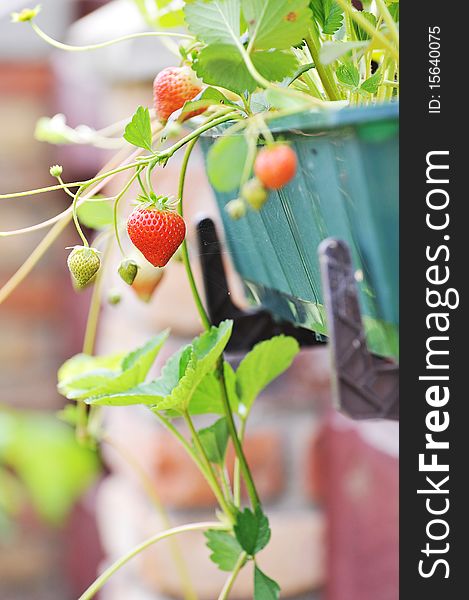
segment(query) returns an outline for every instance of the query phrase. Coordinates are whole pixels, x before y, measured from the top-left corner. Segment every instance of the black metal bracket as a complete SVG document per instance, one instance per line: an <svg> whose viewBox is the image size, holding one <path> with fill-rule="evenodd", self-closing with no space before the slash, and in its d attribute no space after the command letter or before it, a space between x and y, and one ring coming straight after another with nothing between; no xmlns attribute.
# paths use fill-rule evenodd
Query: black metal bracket
<svg viewBox="0 0 469 600"><path fill-rule="evenodd" d="M261 309L255 309L247 311L242 310L232 302L222 259L222 249L214 223L210 218L203 218L196 225L203 279L205 292L206 304L210 319L214 324L226 319L232 319L234 323L232 336L226 350L233 352L248 351L257 343L277 335L282 334L294 337L301 346L312 346L323 342L311 331L294 325L288 322L274 319L268 311Z"/></svg>
<svg viewBox="0 0 469 600"><path fill-rule="evenodd" d="M356 284L349 250L344 242L330 238L323 241L318 250L321 268L325 307L327 312L330 349L335 376L333 380L335 405L340 411L355 419L387 418L395 420L399 418L399 367L393 362L374 355L368 351L360 312ZM248 351L257 343L279 334L291 335L304 347L323 343L324 339L318 338L315 333L285 321L275 320L269 312L263 309L242 310L232 302L222 259L222 249L213 221L209 218L203 218L196 225L207 308L211 322L218 323L225 319L232 319L234 323L232 336L227 348L231 352Z"/></svg>
<svg viewBox="0 0 469 600"><path fill-rule="evenodd" d="M399 420L399 366L392 361L373 355L367 348L350 252L346 244L340 240L329 238L321 243L318 250L321 269L324 298L328 321L329 342L333 368L336 374L334 395L337 408L354 419L382 418Z"/></svg>

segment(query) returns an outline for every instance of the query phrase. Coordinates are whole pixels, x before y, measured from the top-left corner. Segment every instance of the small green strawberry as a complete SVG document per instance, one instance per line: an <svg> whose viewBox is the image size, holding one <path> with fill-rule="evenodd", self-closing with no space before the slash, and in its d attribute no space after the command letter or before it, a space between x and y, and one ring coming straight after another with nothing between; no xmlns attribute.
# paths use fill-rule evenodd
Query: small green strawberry
<svg viewBox="0 0 469 600"><path fill-rule="evenodd" d="M94 248L82 246L75 246L68 257L67 262L69 270L72 276L72 281L76 290L82 290L91 282L98 271L100 267L99 251Z"/></svg>
<svg viewBox="0 0 469 600"><path fill-rule="evenodd" d="M236 198L228 202L225 206L225 210L228 214L233 220L238 220L243 217L246 213L246 206L244 201L240 198Z"/></svg>
<svg viewBox="0 0 469 600"><path fill-rule="evenodd" d="M120 291L116 288L111 288L108 293L107 296L107 302L112 306L118 305L121 302L122 298Z"/></svg>
<svg viewBox="0 0 469 600"><path fill-rule="evenodd" d="M132 285L138 272L139 266L135 260L130 258L127 258L122 260L118 268L118 272L123 281L129 285Z"/></svg>
<svg viewBox="0 0 469 600"><path fill-rule="evenodd" d="M257 178L252 178L243 185L241 192L241 196L246 200L253 210L259 211L267 200L268 196L268 192L262 184Z"/></svg>

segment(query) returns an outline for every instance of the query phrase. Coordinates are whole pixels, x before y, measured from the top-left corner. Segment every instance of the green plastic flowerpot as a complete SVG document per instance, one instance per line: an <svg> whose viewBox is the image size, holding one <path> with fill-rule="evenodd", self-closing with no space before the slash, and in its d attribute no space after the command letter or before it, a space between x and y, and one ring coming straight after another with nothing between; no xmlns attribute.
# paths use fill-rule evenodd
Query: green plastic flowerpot
<svg viewBox="0 0 469 600"><path fill-rule="evenodd" d="M398 358L399 243L398 148L398 103L369 107L349 108L334 112L306 113L280 118L270 122L271 131L291 144L298 156L297 176L284 188L272 194L260 212L249 211L244 218L234 222L223 208L238 192L220 193L214 190L224 225L226 241L236 269L243 281L251 301L268 309L275 315L322 334L327 333L317 249L322 240L334 236L345 241L351 249L360 296L361 310L370 349L380 355ZM223 131L219 129L202 139L205 154Z"/></svg>

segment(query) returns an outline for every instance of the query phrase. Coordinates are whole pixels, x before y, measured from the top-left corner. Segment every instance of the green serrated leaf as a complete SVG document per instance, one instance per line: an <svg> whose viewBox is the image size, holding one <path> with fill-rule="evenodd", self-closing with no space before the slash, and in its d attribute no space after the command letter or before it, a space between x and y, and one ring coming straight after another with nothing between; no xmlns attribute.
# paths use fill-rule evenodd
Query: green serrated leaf
<svg viewBox="0 0 469 600"><path fill-rule="evenodd" d="M360 82L360 75L358 71L355 66L351 63L346 63L339 66L336 70L336 75L338 80L342 83L353 88L353 89L357 88Z"/></svg>
<svg viewBox="0 0 469 600"><path fill-rule="evenodd" d="M309 6L309 0L241 0L242 11L249 28L250 46L254 49L286 49L301 43L308 29L312 15Z"/></svg>
<svg viewBox="0 0 469 600"><path fill-rule="evenodd" d="M243 170L247 157L248 149L248 145L244 135L219 137L211 147L207 155L207 172L210 182L217 191L224 192L228 192L236 190L240 185Z"/></svg>
<svg viewBox="0 0 469 600"><path fill-rule="evenodd" d="M193 395L189 407L189 414L193 415L208 414L224 414L224 410L221 398L220 382L215 373L212 372L207 374L198 386ZM234 412L238 411L239 401L236 390L236 376L230 364L224 361L224 375L231 407Z"/></svg>
<svg viewBox="0 0 469 600"><path fill-rule="evenodd" d="M381 72L377 71L376 73L362 83L360 89L371 94L376 94L379 88L381 81Z"/></svg>
<svg viewBox="0 0 469 600"><path fill-rule="evenodd" d="M194 64L194 68L199 78L209 85L218 85L241 95L246 92L254 92L259 86L250 74L238 49L234 46L227 45L213 44L202 49L199 54ZM263 77L274 82L280 81L293 74L298 66L298 60L293 54L279 50L261 51L252 53L251 58L254 65Z"/></svg>
<svg viewBox="0 0 469 600"><path fill-rule="evenodd" d="M214 327L193 340L192 344L181 350L169 359L159 378L150 383L139 385L124 392L107 394L89 400L89 404L121 406L135 404L143 404L151 406L157 410L168 410L182 412L188 409L193 395L204 377L214 368L215 364L223 352L230 337L232 329L232 321L222 321L218 327Z"/></svg>
<svg viewBox="0 0 469 600"><path fill-rule="evenodd" d="M235 537L233 537L230 533L216 530L209 530L204 534L207 540L207 547L212 551L210 558L218 567L220 570L230 572L233 570L242 551L242 549Z"/></svg>
<svg viewBox="0 0 469 600"><path fill-rule="evenodd" d="M338 31L342 27L343 21L343 11L339 5L333 0L311 0L310 5L316 19L321 27L323 33L327 35L332 35Z"/></svg>
<svg viewBox="0 0 469 600"><path fill-rule="evenodd" d="M134 387L143 382L147 375L151 366L167 338L168 330L153 338L141 348L126 355L114 355L106 357L96 357L80 354L67 361L60 369L58 375L58 390L69 399L87 399L92 397L117 393Z"/></svg>
<svg viewBox="0 0 469 600"><path fill-rule="evenodd" d="M240 36L240 23L241 13L239 0L194 0L185 4L184 11L186 24L190 32L196 36L201 41L207 44L219 44L230 45L237 44Z"/></svg>
<svg viewBox="0 0 469 600"><path fill-rule="evenodd" d="M369 42L361 41L356 42L326 42L321 46L320 53L320 60L322 64L327 65L332 63L339 58L354 50L362 51L369 46Z"/></svg>
<svg viewBox="0 0 469 600"><path fill-rule="evenodd" d="M137 109L130 122L126 127L124 133L124 139L133 145L142 148L152 151L152 140L151 121L149 111L149 109L145 107L139 106Z"/></svg>
<svg viewBox="0 0 469 600"><path fill-rule="evenodd" d="M218 465L223 466L229 438L229 432L226 418L223 417L207 428L201 429L198 433L200 441L210 462Z"/></svg>
<svg viewBox="0 0 469 600"><path fill-rule="evenodd" d="M280 335L256 344L240 363L236 373L236 385L239 398L244 411L249 411L260 391L289 367L299 350L299 346L296 340L291 337Z"/></svg>
<svg viewBox="0 0 469 600"><path fill-rule="evenodd" d="M250 556L254 556L264 548L268 543L271 536L271 532L268 519L260 508L253 513L249 508L245 508L243 512L238 512L234 528L234 532L239 543L244 551Z"/></svg>
<svg viewBox="0 0 469 600"><path fill-rule="evenodd" d="M98 200L94 198L80 205L77 210L77 214L80 222L86 227L97 230L107 227L113 224L113 209L109 201L103 200Z"/></svg>
<svg viewBox="0 0 469 600"><path fill-rule="evenodd" d="M354 21L352 21L353 25L354 32L357 40L362 41L370 40L371 37L370 34L363 29ZM360 14L363 17L376 29L377 21L376 16L372 13L367 11L361 11Z"/></svg>
<svg viewBox="0 0 469 600"><path fill-rule="evenodd" d="M254 600L278 600L280 592L280 587L277 583L262 572L256 564L254 572Z"/></svg>

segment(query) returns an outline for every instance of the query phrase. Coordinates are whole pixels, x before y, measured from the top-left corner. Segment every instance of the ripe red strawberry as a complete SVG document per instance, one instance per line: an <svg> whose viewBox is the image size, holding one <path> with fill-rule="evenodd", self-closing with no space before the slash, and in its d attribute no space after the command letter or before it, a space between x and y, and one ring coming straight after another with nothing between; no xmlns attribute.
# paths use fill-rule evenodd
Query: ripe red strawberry
<svg viewBox="0 0 469 600"><path fill-rule="evenodd" d="M186 102L191 100L201 92L202 88L200 83L191 68L187 66L181 67L169 67L162 70L155 78L153 85L154 104L158 118L165 123L172 113L181 108ZM185 118L185 120L202 113L206 109L201 109L188 114Z"/></svg>
<svg viewBox="0 0 469 600"><path fill-rule="evenodd" d="M156 267L164 267L184 240L186 231L185 223L181 216L171 208L171 201L165 197L160 197L152 201L147 201L140 206L136 207L129 217L127 224L127 230L131 241L152 265Z"/></svg>
<svg viewBox="0 0 469 600"><path fill-rule="evenodd" d="M297 158L293 149L289 146L285 144L274 144L261 149L257 156L254 165L254 172L257 177L267 189L279 189L288 183L296 175L297 162Z"/></svg>

